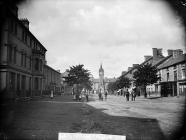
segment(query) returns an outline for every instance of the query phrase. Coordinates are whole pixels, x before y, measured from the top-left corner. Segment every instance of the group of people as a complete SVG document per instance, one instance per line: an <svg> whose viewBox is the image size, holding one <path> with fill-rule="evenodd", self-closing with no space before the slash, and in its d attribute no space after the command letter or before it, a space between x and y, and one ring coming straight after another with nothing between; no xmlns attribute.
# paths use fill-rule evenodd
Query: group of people
<svg viewBox="0 0 186 140"><path fill-rule="evenodd" d="M102 100L103 102L103 94L105 96L105 100L107 100L108 90L106 90L100 89L98 94L99 100Z"/></svg>
<svg viewBox="0 0 186 140"><path fill-rule="evenodd" d="M77 101L85 101L86 99L87 103L89 101L89 97L90 91L84 88L82 89L79 88L78 85L75 84L73 88L72 89L72 94L74 98L73 99Z"/></svg>
<svg viewBox="0 0 186 140"><path fill-rule="evenodd" d="M130 92L129 93L128 88L126 91L124 95L125 97L126 95L126 100L129 101L129 97L131 96L131 101L135 101L136 95L136 88L132 88Z"/></svg>

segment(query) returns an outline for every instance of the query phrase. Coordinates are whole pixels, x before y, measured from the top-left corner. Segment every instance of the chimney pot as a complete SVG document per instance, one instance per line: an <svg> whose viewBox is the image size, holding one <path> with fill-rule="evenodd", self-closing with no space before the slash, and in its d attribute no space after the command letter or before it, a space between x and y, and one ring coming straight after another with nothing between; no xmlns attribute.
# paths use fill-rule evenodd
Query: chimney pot
<svg viewBox="0 0 186 140"><path fill-rule="evenodd" d="M173 50L169 50L171 49L167 50L168 54L168 56L173 55Z"/></svg>

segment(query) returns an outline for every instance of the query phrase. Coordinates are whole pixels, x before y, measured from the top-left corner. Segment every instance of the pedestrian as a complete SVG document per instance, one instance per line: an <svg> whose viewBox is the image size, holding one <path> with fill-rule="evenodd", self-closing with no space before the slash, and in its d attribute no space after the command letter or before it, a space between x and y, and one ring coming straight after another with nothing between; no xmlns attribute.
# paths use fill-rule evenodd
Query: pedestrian
<svg viewBox="0 0 186 140"><path fill-rule="evenodd" d="M136 95L136 88L133 88L132 93L132 101L135 101Z"/></svg>
<svg viewBox="0 0 186 140"><path fill-rule="evenodd" d="M127 88L126 92L125 97L126 95L126 100L129 101L129 94L130 94Z"/></svg>
<svg viewBox="0 0 186 140"><path fill-rule="evenodd" d="M78 86L79 85L75 84L74 83L73 92L75 96L76 101L80 101L80 95L79 91Z"/></svg>
<svg viewBox="0 0 186 140"><path fill-rule="evenodd" d="M105 93L105 100L107 100L108 90L106 90Z"/></svg>
<svg viewBox="0 0 186 140"><path fill-rule="evenodd" d="M53 94L53 90L51 90L51 93L50 98L53 99L54 95Z"/></svg>
<svg viewBox="0 0 186 140"><path fill-rule="evenodd" d="M87 103L89 100L88 98L89 92L90 91L86 90L85 95Z"/></svg>

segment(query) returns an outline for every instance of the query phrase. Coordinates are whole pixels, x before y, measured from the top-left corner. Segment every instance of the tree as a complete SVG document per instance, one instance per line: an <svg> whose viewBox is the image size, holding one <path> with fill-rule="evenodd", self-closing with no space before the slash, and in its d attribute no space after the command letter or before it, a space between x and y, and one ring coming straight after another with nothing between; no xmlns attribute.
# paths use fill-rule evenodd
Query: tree
<svg viewBox="0 0 186 140"><path fill-rule="evenodd" d="M135 85L138 86L142 86L144 89L144 96L147 97L146 88L147 85L155 83L159 80L159 77L157 75L157 68L153 66L150 64L145 64L147 65L142 65L137 68L137 71L135 71L133 77L135 80Z"/></svg>
<svg viewBox="0 0 186 140"><path fill-rule="evenodd" d="M70 67L70 70L67 70L68 74L68 75L69 76L65 77L65 81L70 85L77 84L81 86L79 87L83 87L90 90L92 85L92 82L90 80L90 74L89 70L82 68L85 66L81 64L78 65Z"/></svg>
<svg viewBox="0 0 186 140"><path fill-rule="evenodd" d="M120 89L126 87L126 88L130 87L131 82L130 84L130 79L126 77L123 75L122 75L118 78L116 78L118 79L114 82L108 84L108 90L112 91Z"/></svg>
<svg viewBox="0 0 186 140"><path fill-rule="evenodd" d="M117 90L116 82L110 82L108 85L108 90L112 92L113 94L114 90Z"/></svg>
<svg viewBox="0 0 186 140"><path fill-rule="evenodd" d="M126 87L124 88L129 88L131 84L130 79L126 77L123 75L122 75L117 79L118 83L117 81L117 87L120 89Z"/></svg>

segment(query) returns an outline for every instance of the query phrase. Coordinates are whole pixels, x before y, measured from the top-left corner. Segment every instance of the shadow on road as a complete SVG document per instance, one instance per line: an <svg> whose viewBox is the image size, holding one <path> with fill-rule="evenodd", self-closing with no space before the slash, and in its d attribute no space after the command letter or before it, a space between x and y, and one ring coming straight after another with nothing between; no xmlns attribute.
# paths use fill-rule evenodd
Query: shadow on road
<svg viewBox="0 0 186 140"><path fill-rule="evenodd" d="M17 103L13 105L13 109L9 108L14 112L6 116L3 124L1 131L5 133L8 139L29 139L38 140L42 139L49 140L49 139L56 140L59 132L70 132L74 133L78 132L85 133L98 133L118 135L126 135L127 140L162 140L166 139L161 130L157 120L149 118L142 118L119 116L111 116L103 112L104 109L96 109L86 103L82 103L60 104L45 102L40 102L31 101L25 102ZM57 98L53 101L69 101L70 97L66 97L66 99ZM169 138L175 139L172 133Z"/></svg>

